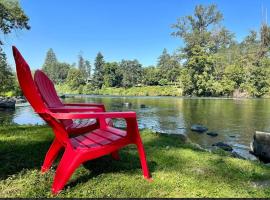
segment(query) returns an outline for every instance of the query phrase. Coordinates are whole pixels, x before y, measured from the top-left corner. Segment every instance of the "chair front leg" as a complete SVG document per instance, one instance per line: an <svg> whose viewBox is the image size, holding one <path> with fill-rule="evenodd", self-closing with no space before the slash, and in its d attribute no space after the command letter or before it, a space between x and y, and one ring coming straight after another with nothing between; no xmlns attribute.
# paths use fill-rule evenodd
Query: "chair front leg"
<svg viewBox="0 0 270 200"><path fill-rule="evenodd" d="M144 148L140 135L139 131L138 126L137 120L133 118L129 118L131 119L126 119L127 127L127 132L132 141L137 147L140 159L143 175L145 179L151 180L151 176L148 168L146 156Z"/></svg>
<svg viewBox="0 0 270 200"><path fill-rule="evenodd" d="M80 154L79 153L75 153L74 151L67 148L66 148L62 158L56 170L52 187L52 193L55 195L59 193L63 188L68 181L71 176L76 169L82 162L79 158L80 158Z"/></svg>
<svg viewBox="0 0 270 200"><path fill-rule="evenodd" d="M151 176L148 168L146 156L143 144L140 138L138 138L136 142L136 144L138 151L141 164L143 175L145 179L151 180Z"/></svg>
<svg viewBox="0 0 270 200"><path fill-rule="evenodd" d="M49 149L47 153L46 154L41 170L43 173L49 170L52 165L53 162L56 158L59 152L63 146L59 143L57 139L54 139L54 140Z"/></svg>

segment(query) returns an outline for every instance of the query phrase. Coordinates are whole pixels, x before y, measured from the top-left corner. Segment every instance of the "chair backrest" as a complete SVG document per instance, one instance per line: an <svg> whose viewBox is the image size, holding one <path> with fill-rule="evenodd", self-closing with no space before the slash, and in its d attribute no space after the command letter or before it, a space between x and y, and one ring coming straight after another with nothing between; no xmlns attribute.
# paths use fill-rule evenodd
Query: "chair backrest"
<svg viewBox="0 0 270 200"><path fill-rule="evenodd" d="M36 70L34 77L34 80L39 91L43 99L47 105L47 106L52 108L54 107L58 107L63 106L63 104L58 96L53 83L47 76L45 73L40 70Z"/></svg>
<svg viewBox="0 0 270 200"><path fill-rule="evenodd" d="M37 87L42 98L45 102L48 107L51 108L60 107L64 106L59 97L58 96L53 83L48 77L45 73L40 70L36 70L35 74L34 75L34 80ZM70 126L73 122L72 120L68 119L66 120L61 120L65 127Z"/></svg>
<svg viewBox="0 0 270 200"><path fill-rule="evenodd" d="M36 86L31 73L29 66L20 53L17 48L13 46L12 48L13 50L13 55L15 60L16 66L17 75L20 86L24 95L33 108L53 129L56 137L58 138L59 142L63 143L65 146L68 142L69 144L68 136L62 124L61 124L49 114L49 111L42 98Z"/></svg>
<svg viewBox="0 0 270 200"><path fill-rule="evenodd" d="M43 113L47 111L47 110L41 97L37 89L32 76L29 66L20 53L17 48L13 46L12 48L13 52L14 59L15 59L17 75L20 86L24 95L28 101L37 113Z"/></svg>

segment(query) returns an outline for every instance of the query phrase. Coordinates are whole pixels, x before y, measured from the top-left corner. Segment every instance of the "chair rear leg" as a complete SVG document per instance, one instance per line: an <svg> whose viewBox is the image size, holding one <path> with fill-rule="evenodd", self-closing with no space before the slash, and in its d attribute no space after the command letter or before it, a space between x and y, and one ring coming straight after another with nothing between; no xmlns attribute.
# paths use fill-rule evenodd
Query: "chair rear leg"
<svg viewBox="0 0 270 200"><path fill-rule="evenodd" d="M57 141L59 140L54 139L54 140L49 149L47 153L46 154L43 164L41 168L41 171L44 172L48 171L52 165L53 162L56 158L59 152L62 147L62 145Z"/></svg>
<svg viewBox="0 0 270 200"><path fill-rule="evenodd" d="M114 160L120 160L120 157L118 149L117 151L112 152L111 155Z"/></svg>
<svg viewBox="0 0 270 200"><path fill-rule="evenodd" d="M140 159L143 175L145 179L151 179L151 177L148 167L147 163L146 156L143 144L141 140L142 139L138 139L136 143L136 144L138 151Z"/></svg>
<svg viewBox="0 0 270 200"><path fill-rule="evenodd" d="M79 154L75 154L74 152L67 149L66 149L60 162L56 170L52 187L52 193L55 195L59 193L61 193L60 192L68 181L71 176L76 169L81 163L79 159Z"/></svg>

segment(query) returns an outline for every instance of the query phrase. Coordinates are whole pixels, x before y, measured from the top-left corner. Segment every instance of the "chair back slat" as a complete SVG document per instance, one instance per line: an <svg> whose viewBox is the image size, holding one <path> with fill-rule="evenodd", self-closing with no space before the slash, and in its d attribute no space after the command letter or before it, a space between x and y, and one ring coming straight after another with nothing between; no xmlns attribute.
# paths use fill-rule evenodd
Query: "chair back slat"
<svg viewBox="0 0 270 200"><path fill-rule="evenodd" d="M37 87L42 98L45 102L48 107L51 108L60 107L64 106L59 97L58 96L53 83L48 77L45 73L40 70L37 70L34 75L34 80ZM65 127L69 126L73 124L73 122L74 121L66 119L68 120L61 120L61 121L65 126Z"/></svg>
<svg viewBox="0 0 270 200"><path fill-rule="evenodd" d="M42 117L42 119L46 121L53 129L56 137L63 145L67 145L69 142L68 135L63 125L49 114L49 110L41 96L35 83L32 76L31 71L29 66L21 54L16 47L12 46L13 51L13 55L15 60L16 66L16 70L19 83L19 84L24 95L35 111L37 113Z"/></svg>
<svg viewBox="0 0 270 200"><path fill-rule="evenodd" d="M13 50L13 54L15 61L18 80L22 91L24 95L28 101L37 113L41 113L46 112L46 108L42 99L35 85L29 66L20 53L17 48L13 46L12 48Z"/></svg>
<svg viewBox="0 0 270 200"><path fill-rule="evenodd" d="M36 70L34 77L34 80L36 84L43 99L47 105L47 106L52 108L55 107L59 107L63 106L63 104L59 98L56 91L53 83L47 76L47 75L40 70Z"/></svg>

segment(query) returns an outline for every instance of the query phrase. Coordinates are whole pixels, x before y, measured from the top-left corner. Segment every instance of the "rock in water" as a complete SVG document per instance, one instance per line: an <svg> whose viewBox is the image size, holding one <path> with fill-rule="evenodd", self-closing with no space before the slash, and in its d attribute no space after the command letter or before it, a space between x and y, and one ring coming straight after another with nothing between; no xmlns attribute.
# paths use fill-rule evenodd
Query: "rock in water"
<svg viewBox="0 0 270 200"><path fill-rule="evenodd" d="M0 108L10 108L15 109L15 105L16 101L13 99L6 98L2 98L1 100L0 98Z"/></svg>
<svg viewBox="0 0 270 200"><path fill-rule="evenodd" d="M197 132L202 133L208 130L208 128L202 125L196 124L195 124L191 126L191 130Z"/></svg>
<svg viewBox="0 0 270 200"><path fill-rule="evenodd" d="M264 132L256 131L254 137L253 137L254 139L251 145L252 153L258 157L262 160L266 162L270 162L270 133Z"/></svg>
<svg viewBox="0 0 270 200"><path fill-rule="evenodd" d="M210 136L214 137L218 136L218 133L214 132L207 132L206 134Z"/></svg>
<svg viewBox="0 0 270 200"><path fill-rule="evenodd" d="M146 108L146 105L142 104L141 103L140 108Z"/></svg>
<svg viewBox="0 0 270 200"><path fill-rule="evenodd" d="M211 146L216 146L226 151L231 151L234 149L229 145L228 144L221 142L219 142L214 144Z"/></svg>
<svg viewBox="0 0 270 200"><path fill-rule="evenodd" d="M124 105L122 106L131 107L132 105L132 103L128 102L126 102L122 104Z"/></svg>

